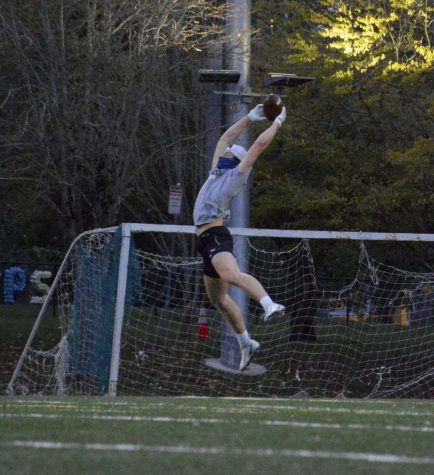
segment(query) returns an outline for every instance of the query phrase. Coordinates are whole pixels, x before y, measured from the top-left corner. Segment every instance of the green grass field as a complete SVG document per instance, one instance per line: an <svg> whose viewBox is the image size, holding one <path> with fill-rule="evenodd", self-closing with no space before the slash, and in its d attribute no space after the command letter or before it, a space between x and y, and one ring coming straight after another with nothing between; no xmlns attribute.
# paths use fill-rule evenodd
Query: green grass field
<svg viewBox="0 0 434 475"><path fill-rule="evenodd" d="M0 401L0 474L117 474L275 474L350 475L365 474L421 475L434 473L434 402L396 400L390 401L210 398L119 398L115 399L92 397L44 398L15 398L3 397Z"/></svg>
<svg viewBox="0 0 434 475"><path fill-rule="evenodd" d="M0 475L74 474L110 475L135 474L230 474L353 475L364 474L423 475L434 474L434 402L418 400L391 400L383 401L323 399L148 397L119 397L114 399L98 397L3 397L0 402ZM0 375L0 388L5 388L36 317L38 308L31 306L0 306L0 355L2 359ZM364 343L370 343L376 352L376 328L364 324L352 323L342 329L341 340L333 336L335 345L359 339L360 325L364 327ZM37 342L51 347L58 339L57 319L52 311L44 321ZM325 324L317 329L322 345L327 343L329 327ZM300 359L304 358L304 345L294 343L293 352L300 351ZM429 347L432 338L431 331L426 338L418 340ZM216 323L214 332L218 335L219 327ZM267 339L266 330L260 341Z"/></svg>
<svg viewBox="0 0 434 475"><path fill-rule="evenodd" d="M40 305L16 303L12 305L0 304L0 394L4 394L18 360L32 329L41 307ZM48 348L53 347L60 337L59 323L55 313L55 308L50 306L48 312L41 325L37 340L34 344L39 345L43 342L43 345Z"/></svg>

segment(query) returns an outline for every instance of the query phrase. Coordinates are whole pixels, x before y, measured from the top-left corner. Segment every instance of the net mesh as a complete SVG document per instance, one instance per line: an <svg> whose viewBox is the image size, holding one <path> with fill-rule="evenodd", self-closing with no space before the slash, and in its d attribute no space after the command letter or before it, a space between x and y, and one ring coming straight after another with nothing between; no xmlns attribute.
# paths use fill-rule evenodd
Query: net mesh
<svg viewBox="0 0 434 475"><path fill-rule="evenodd" d="M311 397L434 397L434 274L409 272L382 263L370 257L364 244L360 244L360 255L354 275L346 284L334 289L332 285L319 285L310 242L303 239L288 250L267 250L253 242L248 242L249 271L258 278L274 300L287 306L286 314L265 324L262 319L262 308L255 302L249 301L247 316L249 333L262 344L253 362L265 370L261 374L251 375L216 370L209 361L227 361L225 353L229 347L238 351L236 339L222 322L221 316L208 302L202 280L202 258L166 256L131 247L128 265L127 291L120 352L120 362L117 395L194 395L284 397L307 395ZM105 394L108 389L113 335L113 327L119 260L120 234L99 233L84 238L75 245L62 272L56 291L61 339L52 349L37 347L40 340L36 334L11 389L18 394Z"/></svg>

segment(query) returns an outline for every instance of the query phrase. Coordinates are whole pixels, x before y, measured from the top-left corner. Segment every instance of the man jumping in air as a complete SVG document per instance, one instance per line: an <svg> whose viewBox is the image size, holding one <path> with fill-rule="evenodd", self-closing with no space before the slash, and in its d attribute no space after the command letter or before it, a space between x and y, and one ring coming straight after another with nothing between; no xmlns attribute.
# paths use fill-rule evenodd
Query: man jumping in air
<svg viewBox="0 0 434 475"><path fill-rule="evenodd" d="M260 346L258 342L249 337L240 308L229 295L229 283L244 290L253 299L262 305L264 312L264 321L269 320L271 316L283 312L285 307L274 302L257 279L251 275L241 272L233 253L233 240L229 231L225 226L230 214L229 207L231 201L247 183L250 172L260 154L269 146L287 116L285 106L270 126L259 135L248 151L234 143L239 136L252 122L266 120L261 103L229 128L219 139L214 153L210 175L200 190L195 204L193 216L197 237L197 248L203 258L204 265L203 270L205 287L210 300L237 334L241 353L240 371L245 369Z"/></svg>

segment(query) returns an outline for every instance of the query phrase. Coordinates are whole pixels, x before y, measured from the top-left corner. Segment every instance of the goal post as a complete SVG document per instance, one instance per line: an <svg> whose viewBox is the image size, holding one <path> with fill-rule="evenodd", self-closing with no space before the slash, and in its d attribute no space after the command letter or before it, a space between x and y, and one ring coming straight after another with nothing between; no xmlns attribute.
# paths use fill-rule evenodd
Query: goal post
<svg viewBox="0 0 434 475"><path fill-rule="evenodd" d="M265 371L227 372L208 361L225 360L225 332L221 317L207 300L202 278L202 260L193 250L194 226L125 223L121 226L87 231L76 238L67 252L34 325L8 386L9 393L14 394L176 395L290 396L303 393L310 396L385 397L433 397L434 369L434 258L431 251L434 234L346 232L231 228L231 234L247 239L249 271L258 278L273 298L287 307L286 316L265 324L261 319L262 310L256 302L250 301L247 308L249 330L262 344L255 361ZM39 334L54 296L58 308L59 340L53 347L42 342ZM426 267L416 270L396 267L389 255L405 256L411 245L426 247L415 251ZM164 239L174 237L183 244L175 248L175 255L168 255ZM381 247L374 257L371 253L373 240ZM388 244L405 248L386 253ZM341 243L352 250L339 249Z"/></svg>
<svg viewBox="0 0 434 475"><path fill-rule="evenodd" d="M43 317L46 317L48 306L52 301L55 293L58 288L59 281L68 264L68 260L70 257L78 242L86 236L98 233L106 232L109 233L114 233L117 227L111 227L109 228L100 228L89 231L86 231L80 234L74 239L66 253L59 267L57 274L56 274L46 297L42 305L26 343L15 368L10 382L7 389L8 393L13 394L14 392L14 386L25 359L28 356L31 346L40 327ZM58 391L62 395L62 391Z"/></svg>
<svg viewBox="0 0 434 475"><path fill-rule="evenodd" d="M121 240L119 266L117 287L115 309L114 322L113 339L111 359L110 372L109 389L108 393L111 397L116 395L118 377L119 369L119 365L123 319L125 311L125 304L127 287L128 273L128 268L130 253L131 230L129 224L121 224Z"/></svg>

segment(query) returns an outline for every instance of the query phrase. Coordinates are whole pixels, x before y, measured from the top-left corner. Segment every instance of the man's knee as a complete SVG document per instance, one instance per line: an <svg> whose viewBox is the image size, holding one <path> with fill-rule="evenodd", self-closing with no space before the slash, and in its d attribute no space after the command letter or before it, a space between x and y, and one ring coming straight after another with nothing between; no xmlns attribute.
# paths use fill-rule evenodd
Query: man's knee
<svg viewBox="0 0 434 475"><path fill-rule="evenodd" d="M238 270L230 269L226 268L219 271L219 274L222 279L229 283L234 284L238 283L240 279L241 275L241 274Z"/></svg>
<svg viewBox="0 0 434 475"><path fill-rule="evenodd" d="M220 311L225 311L228 305L228 301L229 295L225 293L220 294L216 295L211 299L212 304Z"/></svg>
<svg viewBox="0 0 434 475"><path fill-rule="evenodd" d="M211 303L212 304L216 307L218 307L220 305L224 298L225 293L215 293L211 294L208 294L209 299Z"/></svg>

